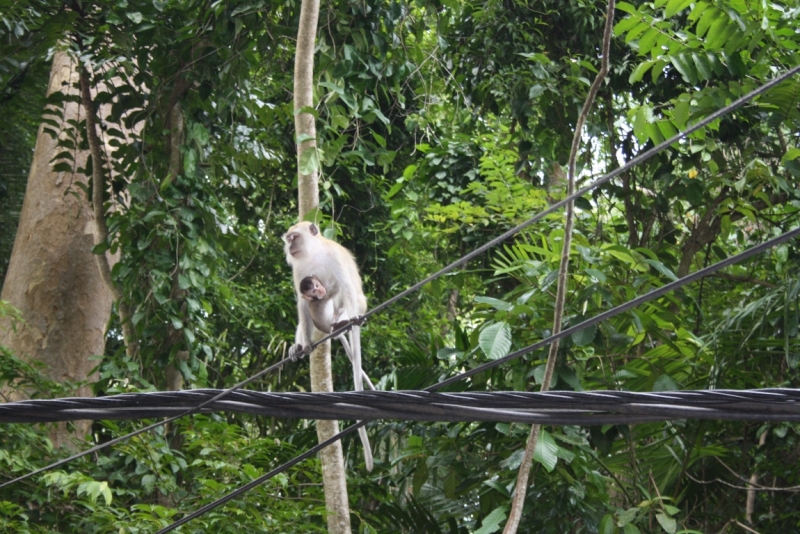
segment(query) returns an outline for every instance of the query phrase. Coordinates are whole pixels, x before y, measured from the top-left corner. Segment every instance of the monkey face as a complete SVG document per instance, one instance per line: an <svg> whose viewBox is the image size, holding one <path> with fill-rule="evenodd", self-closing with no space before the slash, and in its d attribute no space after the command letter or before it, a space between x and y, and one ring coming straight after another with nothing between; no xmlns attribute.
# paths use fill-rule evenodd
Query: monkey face
<svg viewBox="0 0 800 534"><path fill-rule="evenodd" d="M327 293L326 289L318 279L314 276L307 276L300 283L300 293L303 298L308 301L319 301L324 299Z"/></svg>
<svg viewBox="0 0 800 534"><path fill-rule="evenodd" d="M284 237L286 244L285 248L288 255L292 257L298 257L310 243L305 241L319 234L319 229L312 223L306 222L302 222L291 227Z"/></svg>

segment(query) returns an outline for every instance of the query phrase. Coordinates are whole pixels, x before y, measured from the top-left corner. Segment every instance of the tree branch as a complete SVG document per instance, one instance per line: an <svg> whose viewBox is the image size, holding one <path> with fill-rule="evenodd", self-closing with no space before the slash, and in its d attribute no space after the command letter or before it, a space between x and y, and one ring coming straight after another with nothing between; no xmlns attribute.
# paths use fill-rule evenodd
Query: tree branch
<svg viewBox="0 0 800 534"><path fill-rule="evenodd" d="M576 124L572 142L568 166L567 196L572 195L575 189L575 173L577 156L580 146L582 131L597 94L609 70L610 43L612 34L615 5L615 0L609 0L606 13L606 21L603 38L601 67L590 89ZM522 515L532 461L541 425L533 425L528 439L519 471L508 521L503 534L516 534ZM553 335L561 332L564 308L567 289L567 279L572 230L574 221L574 202L566 204L564 238L558 276L558 284L554 315ZM557 340L550 347L545 373L540 391L549 391L560 344Z"/></svg>
<svg viewBox="0 0 800 534"><path fill-rule="evenodd" d="M95 220L95 246L108 243L109 232L106 220L104 201L104 195L106 188L103 160L100 148L99 138L97 134L97 119L91 95L89 75L85 67L80 65L80 81L81 101L86 117L86 133L92 159L92 202ZM130 309L124 301L122 292L117 288L112 279L110 266L105 251L94 255L102 278L109 289L114 300L117 304L127 356L132 357L136 354L136 344L132 326Z"/></svg>

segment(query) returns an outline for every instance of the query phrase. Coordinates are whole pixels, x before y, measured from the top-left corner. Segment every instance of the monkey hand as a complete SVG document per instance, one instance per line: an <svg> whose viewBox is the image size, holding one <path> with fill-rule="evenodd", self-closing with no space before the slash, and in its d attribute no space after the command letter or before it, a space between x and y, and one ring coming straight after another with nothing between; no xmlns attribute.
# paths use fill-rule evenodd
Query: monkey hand
<svg viewBox="0 0 800 534"><path fill-rule="evenodd" d="M289 348L288 355L288 359L294 362L301 358L305 355L305 348L299 344L295 344Z"/></svg>
<svg viewBox="0 0 800 534"><path fill-rule="evenodd" d="M358 315L352 318L344 320L339 321L331 324L332 331L336 331L342 328L351 326L352 325L359 326L363 326L366 321L366 317Z"/></svg>

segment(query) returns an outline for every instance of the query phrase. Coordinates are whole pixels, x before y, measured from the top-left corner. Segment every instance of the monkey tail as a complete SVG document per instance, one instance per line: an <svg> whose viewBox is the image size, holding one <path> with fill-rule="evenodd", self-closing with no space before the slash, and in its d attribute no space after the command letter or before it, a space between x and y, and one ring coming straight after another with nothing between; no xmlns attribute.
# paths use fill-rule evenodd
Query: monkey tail
<svg viewBox="0 0 800 534"><path fill-rule="evenodd" d="M362 427L358 429L359 436L364 450L364 456L366 469L371 472L373 468L373 457L371 447L367 433L366 428Z"/></svg>
<svg viewBox="0 0 800 534"><path fill-rule="evenodd" d="M354 386L354 391L363 391L363 379L362 374L364 374L361 364L360 326L354 325L351 329L348 334L352 351L351 360L353 372ZM373 457L370 443L365 428L361 427L358 432L361 440L364 451L365 464L368 472L373 470ZM367 380L372 387L371 381Z"/></svg>
<svg viewBox="0 0 800 534"><path fill-rule="evenodd" d="M368 376L364 371L361 364L360 326L353 326L346 336L341 334L338 338L341 342L352 365L354 380L354 391L363 391L363 383L365 380L370 390L376 390ZM373 459L372 450L365 427L361 427L358 431L359 435L364 451L365 464L368 471L372 471L373 467ZM349 343L347 337L351 338Z"/></svg>

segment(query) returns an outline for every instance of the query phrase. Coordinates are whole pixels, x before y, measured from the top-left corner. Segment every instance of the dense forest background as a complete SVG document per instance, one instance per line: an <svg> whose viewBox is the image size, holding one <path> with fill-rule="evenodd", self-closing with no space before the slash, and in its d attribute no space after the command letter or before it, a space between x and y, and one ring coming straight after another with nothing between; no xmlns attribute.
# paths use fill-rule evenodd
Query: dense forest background
<svg viewBox="0 0 800 534"><path fill-rule="evenodd" d="M92 174L99 161L89 153L84 114L60 123L53 117L81 99L68 86L46 97L53 62L64 52L89 73L109 183L104 200L109 238L93 252L110 256L116 295L101 350L90 361L95 372L66 380L31 355L2 347L0 365L3 395L39 397L230 386L283 358L296 326L294 296L280 236L297 218L297 166L292 101L292 73L300 3L294 0L126 0L104 1L0 0L0 278L10 292L8 270L39 129L59 139L50 170L84 178L60 183L60 198L92 206ZM355 254L373 306L564 197L567 159L577 117L597 68L606 4L588 1L442 0L331 0L321 6L315 62L318 152L301 163L321 172L319 224ZM566 327L797 226L800 221L800 80L795 77L577 201L565 316ZM800 425L682 420L673 422L595 427L546 427L534 462L521 532L796 532L800 527ZM588 183L800 62L800 3L748 0L661 0L617 5L610 71L588 118L578 162L578 186ZM800 356L799 243L792 241L562 341L553 389L655 391L683 389L797 387ZM312 421L219 414L197 415L0 491L0 530L7 532L152 532L253 479L317 443ZM565 218L558 212L375 317L362 330L365 369L380 390L420 389L549 335ZM360 532L496 532L505 520L529 429L525 425L375 421L368 425L377 467L367 474L357 438L344 440L353 530ZM309 460L182 528L184 532L326 532L319 460ZM17 424L0 427L0 474L11 479L89 444L53 442L50 428ZM460 383L468 391L539 390L547 349ZM249 386L262 391L307 391L308 362L299 361ZM74 437L100 443L146 423L105 421L73 432ZM0 302L5 340L27 327L10 302ZM349 362L334 344L335 389L351 390ZM63 293L66 315L78 314L84 301Z"/></svg>

